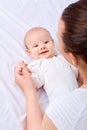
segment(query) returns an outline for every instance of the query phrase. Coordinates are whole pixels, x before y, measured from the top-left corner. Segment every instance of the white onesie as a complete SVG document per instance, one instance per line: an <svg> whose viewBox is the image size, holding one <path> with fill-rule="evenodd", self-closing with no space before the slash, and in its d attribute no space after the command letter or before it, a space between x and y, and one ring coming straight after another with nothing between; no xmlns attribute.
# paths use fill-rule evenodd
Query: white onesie
<svg viewBox="0 0 87 130"><path fill-rule="evenodd" d="M56 56L58 57L53 56L55 57L47 59L41 59L33 62L28 65L28 67L31 71L32 72L32 76L34 79L37 85L37 88L39 88L43 86L43 87L45 90L47 94L49 101L53 102L51 101L53 100L61 94L72 90L78 87L78 84L76 79L77 71L73 71L75 70L71 68L73 67L60 55ZM62 71L63 75L61 75L61 73Z"/></svg>

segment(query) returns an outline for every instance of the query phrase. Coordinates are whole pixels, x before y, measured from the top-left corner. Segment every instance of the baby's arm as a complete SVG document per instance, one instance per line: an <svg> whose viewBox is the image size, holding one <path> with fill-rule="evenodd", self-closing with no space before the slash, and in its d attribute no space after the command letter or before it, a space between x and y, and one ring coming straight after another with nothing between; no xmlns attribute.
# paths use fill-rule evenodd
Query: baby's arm
<svg viewBox="0 0 87 130"><path fill-rule="evenodd" d="M44 80L43 72L41 68L42 64L43 64L43 60L38 60L36 61L35 61L31 63L27 66L29 70L31 70L32 73L31 76L35 82L35 83L37 86L35 87L40 88L43 86L44 86L45 81Z"/></svg>

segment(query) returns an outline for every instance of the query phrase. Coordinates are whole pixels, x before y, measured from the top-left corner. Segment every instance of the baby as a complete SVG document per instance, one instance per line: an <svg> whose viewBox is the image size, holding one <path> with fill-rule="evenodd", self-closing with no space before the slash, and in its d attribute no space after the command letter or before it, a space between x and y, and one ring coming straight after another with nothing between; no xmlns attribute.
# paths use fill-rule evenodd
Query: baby
<svg viewBox="0 0 87 130"><path fill-rule="evenodd" d="M47 29L40 27L36 27L31 29L26 33L24 40L26 48L26 51L28 55L32 57L35 61L29 64L28 67L31 77L33 78L36 84L37 88L43 87L48 96L49 102L51 102L56 99L55 98L59 96L59 95L72 90L78 87L77 78L78 73L73 66L68 63L61 55L56 56L55 51L54 42L53 38L52 38L50 33ZM23 62L19 62L21 63L18 63L17 67L19 67L19 73L22 74L22 68L27 65ZM63 76L61 75L61 71L63 71L64 75ZM60 80L63 79L62 81ZM62 76L62 78L60 77Z"/></svg>
<svg viewBox="0 0 87 130"><path fill-rule="evenodd" d="M53 58L51 57L55 56L54 42L49 31L47 29L40 27L36 27L31 29L26 33L24 40L26 48L26 50L28 54L28 55L37 60L37 59L44 58Z"/></svg>

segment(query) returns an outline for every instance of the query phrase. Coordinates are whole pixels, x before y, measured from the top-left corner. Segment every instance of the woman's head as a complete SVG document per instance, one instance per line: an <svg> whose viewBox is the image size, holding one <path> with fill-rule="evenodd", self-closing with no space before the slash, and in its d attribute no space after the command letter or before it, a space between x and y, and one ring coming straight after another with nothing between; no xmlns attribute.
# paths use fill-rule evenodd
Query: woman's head
<svg viewBox="0 0 87 130"><path fill-rule="evenodd" d="M81 59L85 62L87 63L87 0L79 0L79 1L70 5L63 11L60 22L59 27L59 48L61 52L62 52L66 59L65 53L67 54L71 53L75 56Z"/></svg>

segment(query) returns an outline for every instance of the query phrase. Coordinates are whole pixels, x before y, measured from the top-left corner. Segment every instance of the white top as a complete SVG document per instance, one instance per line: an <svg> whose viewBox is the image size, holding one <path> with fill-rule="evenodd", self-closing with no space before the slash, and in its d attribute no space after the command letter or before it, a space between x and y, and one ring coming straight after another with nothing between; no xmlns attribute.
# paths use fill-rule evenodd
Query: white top
<svg viewBox="0 0 87 130"><path fill-rule="evenodd" d="M53 103L49 103L51 104L49 105L46 112L48 116L53 122L57 128L59 130L87 130L87 89L77 88L79 89L72 90L74 91L67 93L69 94L65 94L56 99Z"/></svg>
<svg viewBox="0 0 87 130"><path fill-rule="evenodd" d="M62 93L70 91L78 87L78 85L76 79L76 74L75 72L77 71L73 71L69 63L60 55L59 56L47 59L41 59L34 62L28 65L28 67L32 72L32 76L34 79L38 87L39 88L43 86L44 86L44 88L46 92L48 97L51 101L56 98L56 95L58 98L58 95L62 94Z"/></svg>

